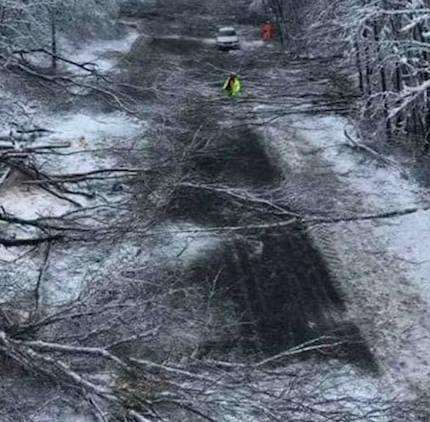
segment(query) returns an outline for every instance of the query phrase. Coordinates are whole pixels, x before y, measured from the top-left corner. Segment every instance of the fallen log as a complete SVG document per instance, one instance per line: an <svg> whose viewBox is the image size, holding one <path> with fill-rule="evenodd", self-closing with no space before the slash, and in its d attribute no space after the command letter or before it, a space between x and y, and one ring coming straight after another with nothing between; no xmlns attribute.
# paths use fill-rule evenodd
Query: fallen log
<svg viewBox="0 0 430 422"><path fill-rule="evenodd" d="M384 156L380 153L368 146L355 140L345 129L344 134L349 143L345 144L354 149L361 150L372 156L377 159L391 166L396 168L402 175L407 176L406 172L399 163L392 159Z"/></svg>
<svg viewBox="0 0 430 422"><path fill-rule="evenodd" d="M49 242L57 241L63 239L63 235L55 235L51 236L32 238L4 238L0 237L0 245L1 245L7 248L10 247L34 246Z"/></svg>

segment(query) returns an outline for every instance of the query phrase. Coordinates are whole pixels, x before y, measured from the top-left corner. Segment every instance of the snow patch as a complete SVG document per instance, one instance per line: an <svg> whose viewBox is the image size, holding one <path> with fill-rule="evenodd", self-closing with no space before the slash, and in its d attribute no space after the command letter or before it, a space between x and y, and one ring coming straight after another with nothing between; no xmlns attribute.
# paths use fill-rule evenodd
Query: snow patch
<svg viewBox="0 0 430 422"><path fill-rule="evenodd" d="M55 131L54 137L59 137L63 140L68 140L81 137L96 138L116 137L127 138L135 135L138 127L137 120L132 120L123 113L118 112L109 114L95 114L91 115L79 112L74 114L68 114L57 116L53 116L46 120L51 130Z"/></svg>
<svg viewBox="0 0 430 422"><path fill-rule="evenodd" d="M83 173L102 168L108 168L115 165L115 158L108 150L109 148L128 145L131 140L143 131L143 124L136 119L132 119L120 112L90 115L82 113L74 113L45 117L41 122L45 128L53 131L39 143L47 143L70 142L70 148L60 150L61 153L70 154L57 156L47 155L40 162L42 169L50 173ZM74 204L56 197L36 186L25 184L25 180L17 180L0 191L0 204L5 211L25 219L35 219L41 217L51 217L60 216L74 209ZM8 249L0 246L0 260L11 261L17 258L19 251ZM79 196L72 199L85 206L88 200Z"/></svg>
<svg viewBox="0 0 430 422"><path fill-rule="evenodd" d="M204 255L213 250L220 244L222 240L219 236L203 232L198 234L198 230L202 230L204 228L190 223L167 223L167 224L157 229L166 233L166 240L162 242L161 247L155 252L165 258L174 259L176 258L185 263L190 262L194 259Z"/></svg>
<svg viewBox="0 0 430 422"><path fill-rule="evenodd" d="M68 42L63 40L67 53L68 51L67 57L76 62L81 63L94 63L96 68L100 72L106 72L111 70L117 63L117 57L119 54L128 52L133 44L139 36L139 34L136 30L130 29L125 37L120 39L108 40L101 40L93 41L81 48L76 49L66 43ZM67 65L68 69L75 72L79 69L72 65Z"/></svg>
<svg viewBox="0 0 430 422"><path fill-rule="evenodd" d="M12 186L0 194L0 202L5 211L11 214L18 216L23 219L34 219L42 216L47 217L52 217L59 216L70 210L72 204L55 197L43 190L24 186L26 185Z"/></svg>
<svg viewBox="0 0 430 422"><path fill-rule="evenodd" d="M54 166L55 170L61 173L79 173L91 171L100 168L106 168L114 165L114 157L108 154L107 148L124 146L133 138L139 135L144 130L141 122L120 112L116 112L108 114L87 114L80 112L53 116L45 120L45 127L54 132L45 139L51 143L68 141L71 145L67 152L71 155L61 156L59 160L52 161L52 156L45 164L50 167Z"/></svg>
<svg viewBox="0 0 430 422"><path fill-rule="evenodd" d="M65 59L79 64L83 64L89 69L94 69L101 73L105 73L112 70L117 65L120 54L128 52L131 46L140 34L135 30L130 28L125 36L119 39L105 40L95 40L78 47L65 38L60 38L59 43L59 56ZM36 66L47 68L51 66L52 59L49 55L39 52L26 56L26 60ZM71 63L59 61L56 65L75 74L89 75L87 71Z"/></svg>

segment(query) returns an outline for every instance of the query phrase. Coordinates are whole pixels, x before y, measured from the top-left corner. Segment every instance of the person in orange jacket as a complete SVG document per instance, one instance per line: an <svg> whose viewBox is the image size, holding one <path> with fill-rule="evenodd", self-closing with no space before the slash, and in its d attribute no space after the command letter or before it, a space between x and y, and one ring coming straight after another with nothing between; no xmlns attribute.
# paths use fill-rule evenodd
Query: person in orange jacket
<svg viewBox="0 0 430 422"><path fill-rule="evenodd" d="M261 37L263 41L268 41L272 40L275 36L275 32L276 33L274 25L269 21L268 21L264 23L261 28Z"/></svg>

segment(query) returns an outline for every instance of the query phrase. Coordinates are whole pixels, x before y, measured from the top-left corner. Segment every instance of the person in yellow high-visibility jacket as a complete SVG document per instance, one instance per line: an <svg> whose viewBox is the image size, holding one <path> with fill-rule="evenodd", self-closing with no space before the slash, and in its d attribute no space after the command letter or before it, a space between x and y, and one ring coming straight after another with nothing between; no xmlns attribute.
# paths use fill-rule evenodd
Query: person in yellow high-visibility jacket
<svg viewBox="0 0 430 422"><path fill-rule="evenodd" d="M239 78L236 74L231 74L228 79L224 82L223 90L227 91L227 92L230 97L234 97L238 95L242 90L242 84Z"/></svg>

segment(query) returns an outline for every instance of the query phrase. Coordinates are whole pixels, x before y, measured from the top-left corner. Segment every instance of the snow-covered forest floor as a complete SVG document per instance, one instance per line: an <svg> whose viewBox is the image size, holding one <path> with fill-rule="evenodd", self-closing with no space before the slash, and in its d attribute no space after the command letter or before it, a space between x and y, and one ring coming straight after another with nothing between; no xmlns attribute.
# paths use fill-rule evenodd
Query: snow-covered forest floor
<svg viewBox="0 0 430 422"><path fill-rule="evenodd" d="M48 192L44 183L32 183L30 176L15 171L0 187L1 237L14 240L40 235L33 223L52 224L43 234L70 231L70 235L26 247L0 246L1 317L11 324L0 339L1 371L6 371L0 397L0 420L57 421L238 421L306 420L417 421L427 417L413 400L425 396L430 374L430 213L427 209L428 188L399 157L381 156L368 147L372 140L357 138L353 120L345 116L342 88L332 86L323 64L304 55L291 57L258 39L258 28L241 23L242 49L229 52L215 51L213 29L224 23L225 15L214 9L213 16L195 16L186 23L180 13L170 21L159 15L123 20L116 40L94 40L78 49L65 45L73 62L93 62L104 77L118 90L96 95L82 85L56 96L55 90L31 80L20 86L18 77L0 74L3 99L22 95L32 124L47 131L30 145L63 145L58 149L32 158L34 166L59 180L64 177L73 191ZM238 99L227 99L221 89L224 79L233 71L240 73L245 89ZM42 368L40 389L32 375L31 359ZM19 410L11 400L21 390L23 407ZM24 362L25 377L11 362ZM12 216L23 220L11 226L6 225ZM132 363L140 368L136 375L129 375ZM53 374L67 381L55 385ZM69 399L63 392L69 387L73 393ZM71 64L69 72L83 72Z"/></svg>

